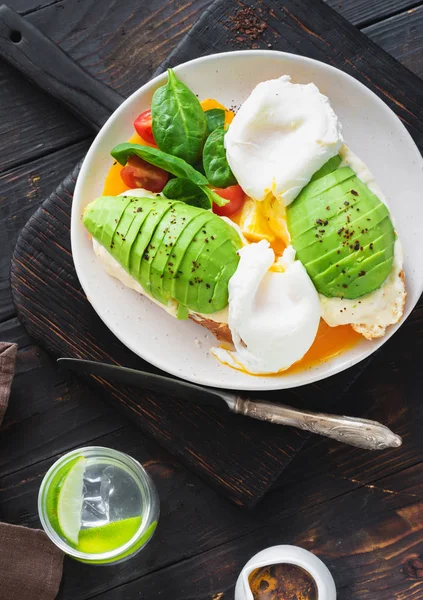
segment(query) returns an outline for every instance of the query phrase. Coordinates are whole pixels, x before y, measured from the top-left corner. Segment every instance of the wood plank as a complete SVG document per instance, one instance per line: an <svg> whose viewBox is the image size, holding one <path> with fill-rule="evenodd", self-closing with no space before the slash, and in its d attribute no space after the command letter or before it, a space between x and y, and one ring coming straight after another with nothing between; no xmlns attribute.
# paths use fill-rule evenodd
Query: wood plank
<svg viewBox="0 0 423 600"><path fill-rule="evenodd" d="M339 13L346 19L354 25L360 28L369 24L386 18L390 16L404 11L416 5L419 0L371 0L369 3L369 0L325 0L326 3Z"/></svg>
<svg viewBox="0 0 423 600"><path fill-rule="evenodd" d="M385 19L390 16L407 10L413 7L417 4L416 0L372 0L372 3L367 0L323 0L330 6L355 26L360 27ZM50 7L56 4L63 4L74 0L13 0L10 6L19 13L24 15ZM210 5L213 0L209 0Z"/></svg>
<svg viewBox="0 0 423 600"><path fill-rule="evenodd" d="M411 9L394 17L384 20L376 24L364 28L363 32L395 58L417 75L423 78L423 4L418 7Z"/></svg>
<svg viewBox="0 0 423 600"><path fill-rule="evenodd" d="M70 450L79 445L84 445L100 436L120 429L127 425L126 421L110 408L85 385L75 379L70 379L68 374L58 371L54 360L38 347L33 344L16 318L0 324L0 340L17 342L19 346L16 369L8 409L3 423L0 429L0 478L47 458Z"/></svg>
<svg viewBox="0 0 423 600"><path fill-rule="evenodd" d="M402 479L401 475L406 465L421 460L421 433L422 410L419 391L423 384L423 371L416 368L423 338L421 334L422 323L421 315L415 322L409 320L393 340L386 345L377 358L378 367L367 370L364 381L351 392L354 399L365 393L382 399L366 416L380 419L396 429L400 423L407 432L406 443L400 450L383 453L369 453L323 441L298 457L285 474L277 488L248 516L230 506L191 475L183 476L183 486L179 488L182 467L173 475L158 457L156 449L149 458L139 446L152 445L137 432L128 428L99 439L97 443L126 451L143 462L151 460L158 473L166 475L166 488L159 475L158 481L162 507L161 537L155 538L146 555L114 570L106 580L102 572L90 570L90 578L81 577L81 565L67 560L62 597L75 599L104 594L106 589L117 587L122 598L134 598L143 590L149 590L150 598L159 597L159 581L137 580L139 576L164 567L176 560L185 561L190 557L246 535L268 527L278 532L279 538L268 543L304 542L302 538L287 537L285 523L295 520L300 534L307 530L307 515L316 506L315 521L318 526L323 504L337 498L331 517L336 522L343 518L344 505L337 500L354 489L364 488L371 498L376 492L381 500L378 509L383 511L383 503L390 500L392 493L416 494L415 486L421 484L421 471L413 470ZM36 496L41 478L53 460L46 460L2 479L2 518L7 521L36 526ZM201 578L193 597L201 599L209 590L210 585L217 585L206 598L224 590L216 582L212 568L215 563L213 551L209 564L207 581ZM177 600L185 589L187 573L184 562L180 562L171 573L172 588ZM418 347L409 344L410 334L418 326ZM362 536L368 535L369 522L363 518L360 524ZM356 520L360 513L354 500L348 510ZM229 591L235 580L236 572L231 571L225 584ZM394 473L403 470L387 482L380 480L380 474ZM355 567L352 556L345 567L341 560L340 571ZM255 551L256 545L244 547L246 557ZM324 525L319 536L324 539L329 535ZM406 364L411 372L417 372L415 379L407 374ZM355 570L358 584L362 575ZM128 588L124 583L137 579ZM415 453L410 456L409 448L415 448ZM343 539L343 532L339 530L339 539ZM161 573L166 580L168 571ZM386 398L393 398L392 402L386 403ZM267 545L267 538L259 543ZM202 563L194 562L195 569ZM369 599L363 594L357 598Z"/></svg>
<svg viewBox="0 0 423 600"><path fill-rule="evenodd" d="M46 8L54 5L63 2L63 0L13 0L9 2L9 6L22 15L26 15L32 12Z"/></svg>
<svg viewBox="0 0 423 600"><path fill-rule="evenodd" d="M192 0L188 2L153 0L147 3L141 3L135 0L123 3L119 0L84 0L83 4L73 1L56 3L44 9L32 13L26 18L57 43L90 73L126 96L145 83L198 17L211 0ZM90 131L53 100L21 77L7 64L0 62L0 150L2 169L34 159L90 136Z"/></svg>
<svg viewBox="0 0 423 600"><path fill-rule="evenodd" d="M364 563L354 559L354 548L368 554L365 560L386 560L370 544L377 531L385 554L390 552L391 524L385 524L395 511L415 504L415 519L421 523L423 463L367 485L350 481L342 476L342 470L300 485L285 483L284 487L273 491L252 513L246 514L229 505L183 468L175 459L130 428L97 439L97 443L128 452L143 463L152 475L158 487L161 500L161 520L157 534L146 552L116 568L107 571L90 569L70 560L66 561L65 576L60 597L76 600L104 594L107 589L121 587L119 598L136 598L139 593L149 592L148 598L160 598L160 581L143 577L161 569L162 585L168 576L168 565L177 562L176 567L170 573L175 598L206 598L223 591L231 598L230 592L238 571L250 555L265 546L275 543L296 543L309 548L323 557L329 557L329 563L341 588L353 583L359 585L369 574L359 571ZM1 488L3 500L1 518L13 523L37 526L36 497L41 478L53 460L46 460L2 479ZM226 571L225 588L216 587L216 560L222 548L232 552L232 564L222 563L221 569ZM187 576L186 565L190 561L199 569L196 589L185 588ZM400 553L410 552L407 540L400 537L395 548ZM350 568L356 569L350 579L345 581L345 572ZM200 559L204 554L210 559L206 570ZM84 578L80 573L89 570L89 578ZM375 599L386 600L386 596L376 595ZM368 551L361 548L368 539ZM368 600L369 596L356 596Z"/></svg>
<svg viewBox="0 0 423 600"><path fill-rule="evenodd" d="M366 404L369 408L364 413L366 417L383 422L396 432L403 436L403 446L393 452L379 453L368 452L342 445L336 445L324 440L317 440L307 446L285 472L279 485L289 485L316 481L328 474L338 475L348 481L363 485L391 475L397 471L404 470L421 461L423 453L423 438L420 433L423 428L423 407L421 401L421 390L423 386L423 376L421 367L423 352L423 300L392 339L387 342L377 354L358 382L347 394L344 401L348 406L355 407L355 414L359 414Z"/></svg>
<svg viewBox="0 0 423 600"><path fill-rule="evenodd" d="M211 0L194 0L180 5L174 0L164 5L162 0L155 0L145 5L135 1L122 3L117 0L105 0L101 3L91 0L85 0L83 10L76 0L69 0L62 2L54 3L29 15L28 19L48 35L91 73L124 95L128 95L150 78L158 66L209 4ZM50 98L22 78L8 65L0 63L0 108L2 164L3 169L49 153L68 144L89 137L89 131ZM411 57L405 45L395 44L395 55L400 61L404 58L410 64L421 61L421 52ZM375 32L377 40L389 49L394 44L391 37ZM345 4L346 14L351 13L352 0ZM362 7L374 5L363 1ZM101 36L100 31L97 23L101 23ZM7 138L7 148L3 145Z"/></svg>
<svg viewBox="0 0 423 600"><path fill-rule="evenodd" d="M17 249L13 279L15 298L20 308L20 314L32 334L54 352L65 355L117 361L124 364L134 360L97 321L77 285L70 258L68 220L73 182L69 181L45 205L27 227ZM297 435L288 432L279 435L270 429L259 433L259 425L242 424L243 436L239 438L234 434L231 439L233 443L228 453L228 442L221 439L222 425L237 431L237 421L222 419L223 415L211 414L195 407L195 428L179 408L172 409L172 404L166 409L160 399L133 393L108 385L111 399L125 407L142 428L186 460L188 464L224 490L234 501L252 504L290 457L300 441ZM310 17L303 2L294 1L288 6L285 2L281 11L275 6L262 3L261 9L269 24L269 30L256 43L267 46L271 38L276 48L289 50L294 43L296 49L336 64L347 64L349 70L358 75L392 103L399 114L407 117L409 125L419 140L421 124L413 112L419 101L419 80L410 76L407 83L409 92L406 99L397 100L396 95L405 95L406 84L399 92L388 79L394 75L395 81L405 79L402 69L382 53L368 55L368 40L355 32L323 5ZM228 24L232 21L226 5L221 4L214 9L219 17L211 35L208 23L202 22L193 30L183 48L171 57L177 62L215 48L221 50L236 47L239 37ZM309 406L314 399L322 408L330 386L339 396L335 378L323 384L301 390L300 399ZM329 17L342 29L340 38L338 28L334 28L334 39L329 42L315 33L312 37L308 33L318 26L324 31ZM250 457L247 444L253 440L255 444L255 460L259 460L261 450L260 477L250 475L256 470L245 457ZM203 426L209 430L214 427L213 448L204 446ZM286 402L298 403L298 392L287 392ZM359 41L362 46L360 56L356 57L355 48ZM352 375L350 371L337 380L344 382ZM229 455L231 459L223 464L220 457ZM381 66L378 72L373 71L376 61ZM63 241L60 247L54 243L55 238ZM176 426L174 413L181 416ZM286 436L288 440L283 448L282 438ZM354 52L348 43L354 40Z"/></svg>
<svg viewBox="0 0 423 600"><path fill-rule="evenodd" d="M391 489L391 480L382 481L383 489L360 488L337 499L336 503L325 503L295 516L269 523L252 534L146 576L102 594L102 600L130 599L144 596L149 598L170 597L174 600L193 598L197 600L224 600L232 598L236 579L243 566L252 555L266 547L283 543L299 545L315 553L327 564L335 579L338 600L415 600L423 598L423 585L420 556L423 551L422 531L423 503L422 483L416 485L416 479L423 476L423 468L421 464L412 473L412 486L408 481L409 471L404 471L401 477L400 492ZM66 581L60 597L66 597L66 590Z"/></svg>
<svg viewBox="0 0 423 600"><path fill-rule="evenodd" d="M41 203L56 186L58 181L64 178L67 174L84 155L88 148L88 142L81 142L53 154L47 159L39 158L28 163L23 166L12 169L0 175L0 322L12 318L15 314L10 290L9 273L11 256L21 229Z"/></svg>

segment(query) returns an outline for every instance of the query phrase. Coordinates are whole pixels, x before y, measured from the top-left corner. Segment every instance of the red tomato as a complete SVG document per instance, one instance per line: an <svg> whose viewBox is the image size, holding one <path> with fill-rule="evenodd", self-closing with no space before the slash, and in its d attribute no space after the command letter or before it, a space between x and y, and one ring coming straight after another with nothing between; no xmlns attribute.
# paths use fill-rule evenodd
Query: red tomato
<svg viewBox="0 0 423 600"><path fill-rule="evenodd" d="M155 140L153 135L152 126L152 117L151 110L148 109L142 113L135 119L134 123L134 127L140 137L145 141L152 144L155 144Z"/></svg>
<svg viewBox="0 0 423 600"><path fill-rule="evenodd" d="M230 201L225 206L219 206L214 203L212 208L213 212L221 216L225 216L229 217L233 215L240 210L245 200L245 194L241 187L237 184L226 188L214 188L214 191L220 196Z"/></svg>
<svg viewBox="0 0 423 600"><path fill-rule="evenodd" d="M123 181L130 189L137 188L143 188L152 192L157 193L161 192L167 182L169 176L167 172L160 168L150 164L137 156L131 156L128 160L126 165L121 171L121 177Z"/></svg>

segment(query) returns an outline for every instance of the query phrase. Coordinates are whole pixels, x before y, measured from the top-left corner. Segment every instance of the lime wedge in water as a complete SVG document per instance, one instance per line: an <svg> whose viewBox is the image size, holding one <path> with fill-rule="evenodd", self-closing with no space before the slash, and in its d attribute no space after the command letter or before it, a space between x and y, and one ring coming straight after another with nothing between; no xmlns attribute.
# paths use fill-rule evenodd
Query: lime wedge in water
<svg viewBox="0 0 423 600"><path fill-rule="evenodd" d="M83 478L86 466L86 459L82 456L77 458L61 482L57 500L57 519L61 532L65 538L77 546L81 525L81 514L83 499Z"/></svg>
<svg viewBox="0 0 423 600"><path fill-rule="evenodd" d="M107 552L117 549L129 541L137 532L141 524L142 516L138 516L112 522L105 525L84 529L80 531L79 537L78 550L82 552L95 554Z"/></svg>

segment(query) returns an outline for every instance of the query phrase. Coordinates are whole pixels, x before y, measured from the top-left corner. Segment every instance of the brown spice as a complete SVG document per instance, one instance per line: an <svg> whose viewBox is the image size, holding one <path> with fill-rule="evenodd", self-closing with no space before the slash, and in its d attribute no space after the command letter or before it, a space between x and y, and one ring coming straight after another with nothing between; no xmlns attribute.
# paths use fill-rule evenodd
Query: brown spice
<svg viewBox="0 0 423 600"><path fill-rule="evenodd" d="M259 18L251 8L247 6L245 6L238 11L235 15L231 15L229 18L231 22L231 30L237 33L235 40L239 42L244 42L248 40L253 41L259 38L266 29L267 28L267 24Z"/></svg>

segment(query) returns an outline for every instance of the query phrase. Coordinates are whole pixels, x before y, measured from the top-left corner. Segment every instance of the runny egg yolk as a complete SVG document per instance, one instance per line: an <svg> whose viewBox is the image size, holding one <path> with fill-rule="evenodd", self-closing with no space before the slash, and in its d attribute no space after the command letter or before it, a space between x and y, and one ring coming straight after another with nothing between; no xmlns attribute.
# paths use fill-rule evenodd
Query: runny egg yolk
<svg viewBox="0 0 423 600"><path fill-rule="evenodd" d="M311 347L301 360L294 364L281 374L303 371L319 364L327 361L339 355L345 351L352 348L362 339L361 335L354 331L350 325L344 325L336 327L331 327L324 322L321 318L319 328L315 339Z"/></svg>
<svg viewBox="0 0 423 600"><path fill-rule="evenodd" d="M262 239L267 239L278 256L282 254L287 244L284 216L278 212L269 198L262 202L255 202L248 198L242 210L231 218L240 226L247 240L251 242L256 242ZM361 334L356 333L349 324L331 328L321 319L316 337L311 347L302 359L280 374L283 375L289 373L303 371L328 360L355 346L362 338ZM104 196L116 196L129 189L123 182L120 175L123 166L115 162L110 169L106 177L103 192ZM214 99L207 99L201 102L204 111L216 108L220 108L226 111L224 124L229 125L234 116L233 112L227 109ZM127 142L148 145L138 134L134 134ZM275 263L271 270L281 270L280 266Z"/></svg>

